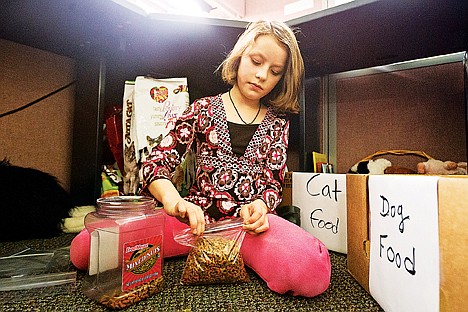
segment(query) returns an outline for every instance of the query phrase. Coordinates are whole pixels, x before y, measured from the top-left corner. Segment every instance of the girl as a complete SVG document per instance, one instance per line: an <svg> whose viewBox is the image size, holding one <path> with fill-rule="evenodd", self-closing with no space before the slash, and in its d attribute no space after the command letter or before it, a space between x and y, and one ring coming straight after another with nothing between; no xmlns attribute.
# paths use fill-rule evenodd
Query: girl
<svg viewBox="0 0 468 312"><path fill-rule="evenodd" d="M330 279L330 262L327 249L321 242L297 226L275 215L275 208L281 203L283 179L286 171L286 151L288 146L289 124L285 112L297 113L299 109L298 101L302 83L304 65L294 33L285 23L258 21L248 26L220 67L223 80L232 87L228 92L196 100L180 117L172 130L151 153L140 169L143 180L142 194L152 196L162 205L167 214L164 244L164 257L186 255L189 249L173 242L172 231L189 226L195 235L203 234L205 224L228 218L242 217L244 221L243 230L252 235L246 235L241 250L244 262L266 281L269 287L276 292L311 297L319 294L327 289ZM171 181L184 162L188 165L195 154L194 182L189 187L188 195L182 197Z"/></svg>
<svg viewBox="0 0 468 312"><path fill-rule="evenodd" d="M253 234L265 231L269 228L267 212L273 212L281 201L281 186L286 169L286 151L288 143L289 122L283 112L297 112L299 108L298 100L303 72L303 61L293 32L284 24L273 22L257 22L250 25L221 65L223 80L234 87L224 94L197 100L181 117L175 128L152 153L149 161L142 166L144 192L151 194L161 203L168 214L190 224L194 234L202 234L205 223L240 215L245 221L244 229ZM190 190L189 196L182 199L170 180L176 169L190 151L196 153L197 165L195 183Z"/></svg>

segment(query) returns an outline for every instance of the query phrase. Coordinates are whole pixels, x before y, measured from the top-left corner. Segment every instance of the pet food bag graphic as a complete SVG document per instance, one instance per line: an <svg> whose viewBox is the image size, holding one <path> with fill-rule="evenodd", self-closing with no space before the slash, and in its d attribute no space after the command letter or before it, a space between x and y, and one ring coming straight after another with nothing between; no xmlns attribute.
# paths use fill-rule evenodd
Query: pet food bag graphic
<svg viewBox="0 0 468 312"><path fill-rule="evenodd" d="M162 139L173 127L177 119L185 110L189 104L189 95L188 91L187 78L176 78L158 79L150 77L139 76L133 81L126 81L125 84L123 102L123 120L124 142L123 146L124 152L124 194L136 194L137 188L139 183L138 170L140 165L145 159L153 147L159 143Z"/></svg>

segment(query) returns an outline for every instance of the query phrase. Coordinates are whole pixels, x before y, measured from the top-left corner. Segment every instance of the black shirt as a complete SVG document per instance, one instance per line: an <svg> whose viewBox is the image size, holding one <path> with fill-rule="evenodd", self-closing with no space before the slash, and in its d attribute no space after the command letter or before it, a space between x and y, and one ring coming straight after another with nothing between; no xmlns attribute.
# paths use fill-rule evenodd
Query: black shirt
<svg viewBox="0 0 468 312"><path fill-rule="evenodd" d="M255 132L259 125L260 124L239 124L227 121L228 125L233 153L240 157L244 155L245 151Z"/></svg>

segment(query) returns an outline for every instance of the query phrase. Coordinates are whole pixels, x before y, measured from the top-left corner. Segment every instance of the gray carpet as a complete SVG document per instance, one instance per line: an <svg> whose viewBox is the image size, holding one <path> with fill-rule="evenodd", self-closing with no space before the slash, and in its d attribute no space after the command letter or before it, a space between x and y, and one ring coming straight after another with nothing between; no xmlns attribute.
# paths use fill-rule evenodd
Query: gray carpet
<svg viewBox="0 0 468 312"><path fill-rule="evenodd" d="M239 284L197 286L186 286L180 285L179 280L185 264L185 257L165 259L164 266L164 273L165 282L163 291L126 309L125 311L173 311L188 312L207 311L211 312L226 311L383 311L378 304L352 277L346 269L346 255L330 252L332 264L332 276L330 288L323 294L313 298L294 297L289 295L280 295L271 291L266 285L252 270L247 269L252 282ZM72 292L54 295L46 293L30 296L17 296L13 299L5 300L5 294L0 293L0 311L108 311L107 309L83 295L82 288L83 272L78 272L76 289ZM0 255L14 249L20 244L39 250L50 250L69 245L73 235L65 234L55 238L43 240L30 240L13 243L9 242L0 243Z"/></svg>

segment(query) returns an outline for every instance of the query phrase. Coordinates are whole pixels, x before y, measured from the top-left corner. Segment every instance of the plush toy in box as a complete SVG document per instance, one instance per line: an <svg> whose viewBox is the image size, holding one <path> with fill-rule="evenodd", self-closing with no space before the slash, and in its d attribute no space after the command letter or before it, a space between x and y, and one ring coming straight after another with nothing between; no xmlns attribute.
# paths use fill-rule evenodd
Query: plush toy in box
<svg viewBox="0 0 468 312"><path fill-rule="evenodd" d="M467 175L467 162L442 161L433 158L423 152L404 150L396 150L394 151L379 151L363 159L351 167L348 173L371 174L417 174L452 175ZM427 158L427 161L419 162L415 170L394 165L388 160L384 158L372 159L376 156L383 155L385 154L402 155L407 155L411 154Z"/></svg>
<svg viewBox="0 0 468 312"><path fill-rule="evenodd" d="M434 159L430 159L427 161L418 163L417 168L419 174L427 174L450 175L467 175L467 162L459 162L457 163L453 161L443 161Z"/></svg>

